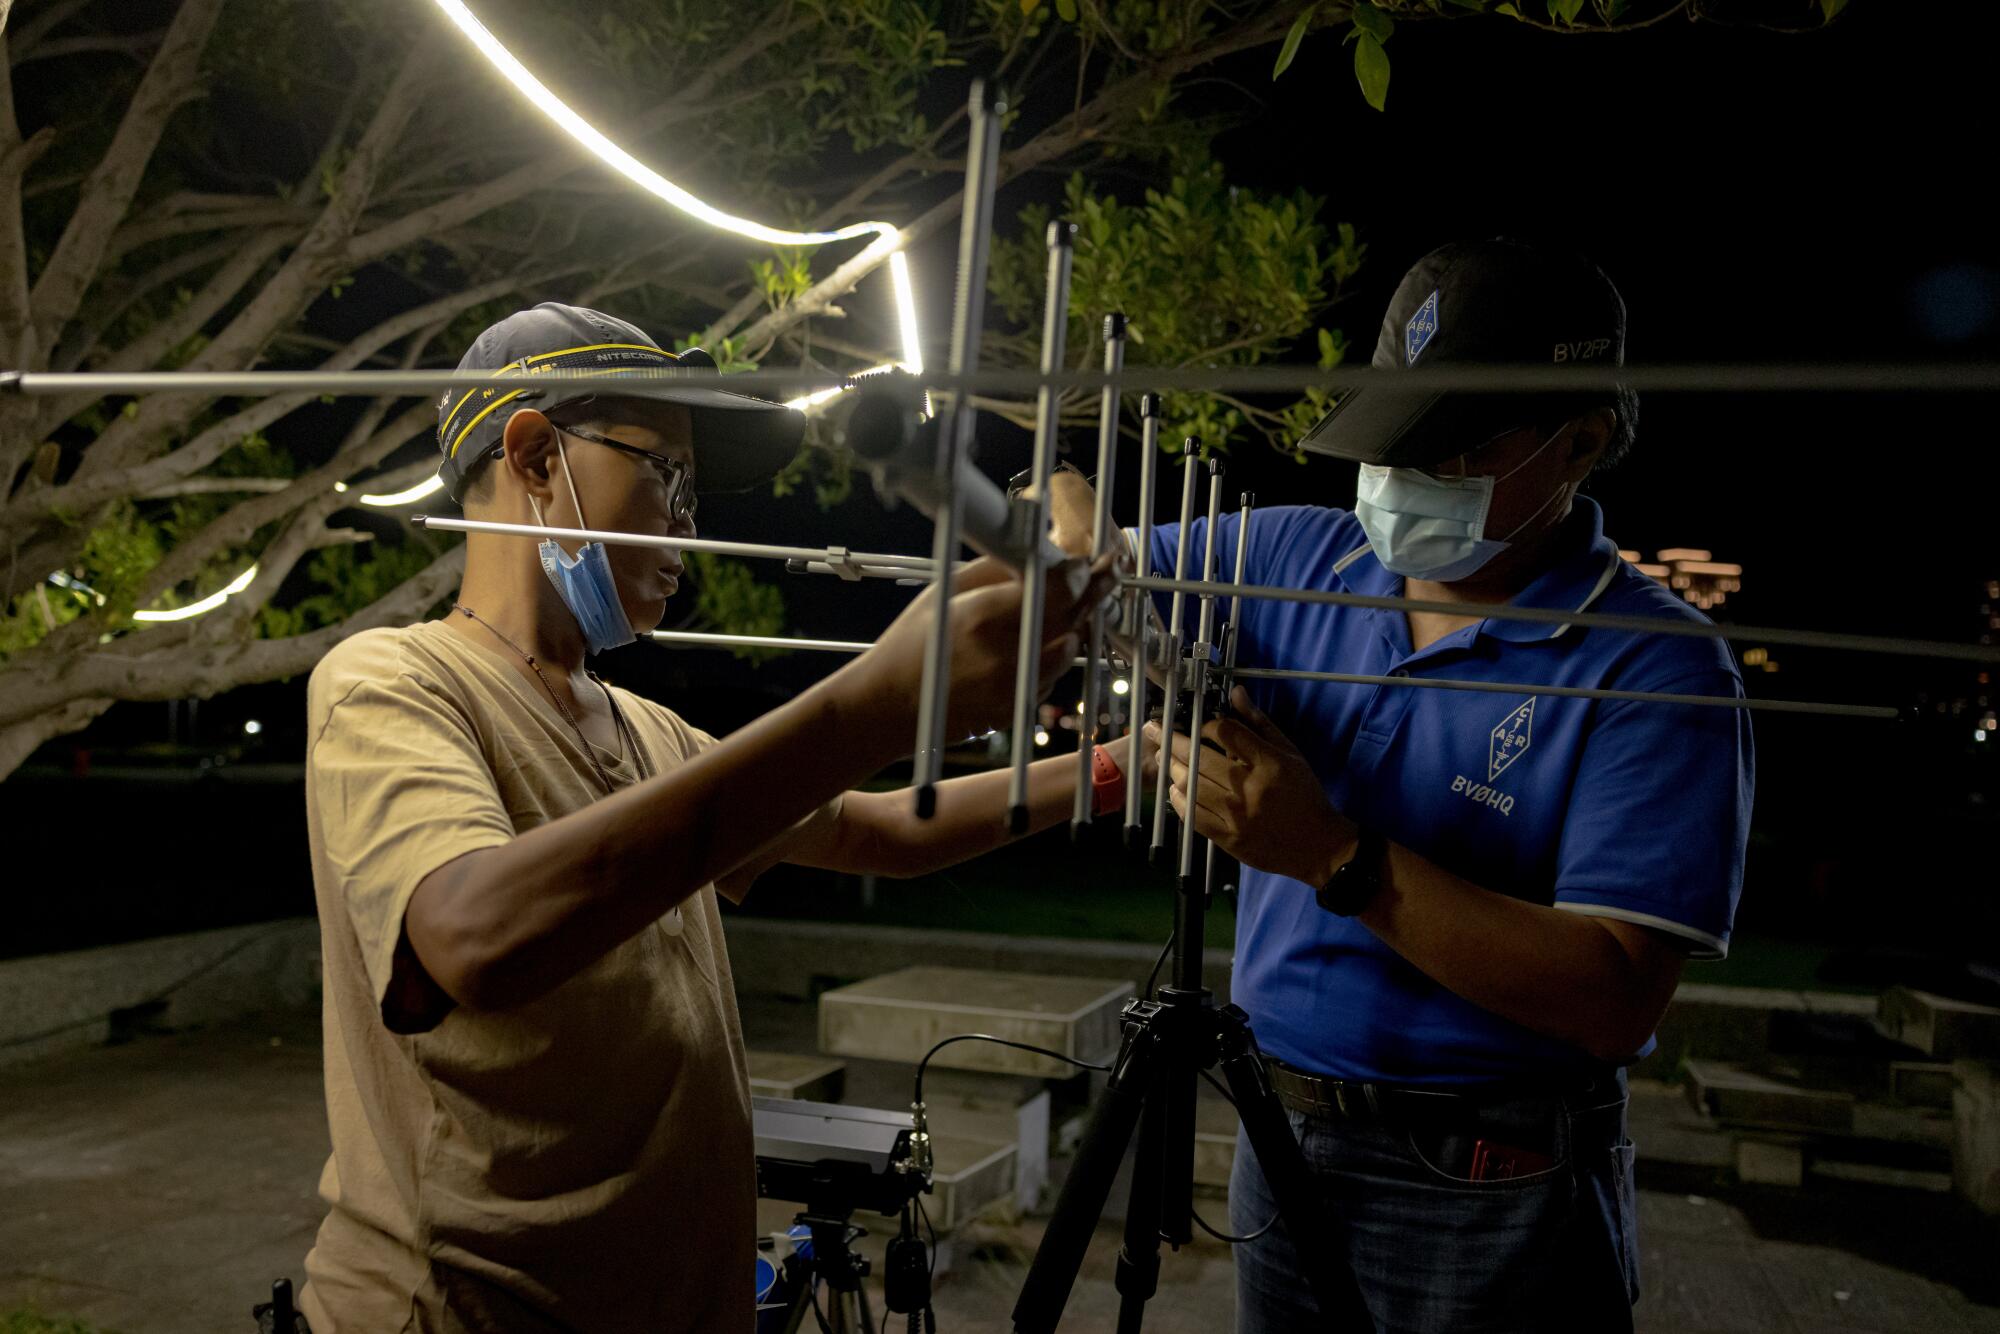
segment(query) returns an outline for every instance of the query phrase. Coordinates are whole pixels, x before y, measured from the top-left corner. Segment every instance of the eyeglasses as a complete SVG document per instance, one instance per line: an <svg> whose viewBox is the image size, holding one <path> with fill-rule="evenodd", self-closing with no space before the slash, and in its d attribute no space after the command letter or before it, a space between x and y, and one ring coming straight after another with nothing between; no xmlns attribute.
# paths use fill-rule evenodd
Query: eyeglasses
<svg viewBox="0 0 2000 1334"><path fill-rule="evenodd" d="M693 468L690 464L593 432L572 426L552 424L560 431L646 460L659 476L668 493L670 519L674 522L692 522L699 501L692 482Z"/></svg>
<svg viewBox="0 0 2000 1334"><path fill-rule="evenodd" d="M1473 448L1436 464L1415 469L1437 480L1444 481L1459 481L1475 475L1469 468L1469 463L1501 442L1525 430L1538 429L1531 423L1524 423L1504 429Z"/></svg>

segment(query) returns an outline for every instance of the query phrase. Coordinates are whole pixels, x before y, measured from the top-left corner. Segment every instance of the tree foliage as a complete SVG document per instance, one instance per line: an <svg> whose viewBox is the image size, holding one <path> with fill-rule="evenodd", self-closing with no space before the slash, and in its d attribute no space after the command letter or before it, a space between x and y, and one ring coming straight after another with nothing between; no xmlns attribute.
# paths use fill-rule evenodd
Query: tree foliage
<svg viewBox="0 0 2000 1334"><path fill-rule="evenodd" d="M1066 341L1072 368L1093 367L1101 357L1098 329L1102 315L1119 311L1129 318L1128 364L1179 368L1241 367L1292 353L1310 334L1326 367L1338 364L1346 343L1338 331L1316 324L1360 266L1366 249L1352 224L1321 222L1322 201L1303 191L1270 196L1228 186L1219 163L1195 158L1182 164L1164 188L1147 190L1132 204L1092 189L1080 173L1069 177L1060 214L1075 225L1070 317ZM1327 402L1317 394L1277 408L1222 394L1166 394L1160 446L1177 452L1184 437L1194 436L1204 451L1221 450L1248 431L1289 452ZM1049 208L1033 205L1022 212L1019 233L996 244L990 268L994 306L1012 328L994 340L997 352L1021 365L1037 365ZM1095 396L1072 395L1064 403L1067 420L1094 421ZM1024 405L994 405L1023 418Z"/></svg>

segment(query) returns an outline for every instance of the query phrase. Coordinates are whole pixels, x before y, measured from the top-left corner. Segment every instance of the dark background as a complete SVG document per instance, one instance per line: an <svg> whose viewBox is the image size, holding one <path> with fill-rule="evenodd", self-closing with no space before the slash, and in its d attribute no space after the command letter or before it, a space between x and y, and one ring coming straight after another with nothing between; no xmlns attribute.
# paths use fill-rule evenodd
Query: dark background
<svg viewBox="0 0 2000 1334"><path fill-rule="evenodd" d="M1921 7L1857 0L1829 31L1800 35L1676 22L1620 36L1549 36L1502 22L1402 23L1388 47L1395 67L1386 116L1363 105L1338 35L1316 34L1276 85L1269 50L1234 60L1187 94L1199 109L1237 118L1215 144L1234 184L1324 196L1326 221L1353 221L1370 247L1363 273L1329 316L1364 358L1394 282L1417 255L1446 240L1499 233L1564 239L1594 255L1625 293L1632 362L1993 360L2000 352L2000 251L1992 206L1991 19L1985 6ZM1720 611L1726 621L1971 641L1990 635L1987 582L2000 578L1992 395L1649 394L1632 458L1590 485L1622 547L1699 546L1745 566L1744 590ZM1740 937L1813 943L1821 981L1870 983L1897 974L1947 984L1963 962L1993 957L2000 743L1973 740L1991 691L1966 664L1784 649L1778 674L1750 673L1752 693L1909 705L1907 723L1758 717L1758 807ZM302 681L242 689L180 713L172 763L136 768L168 734L171 705L119 705L88 733L56 742L1 789L12 826L73 839L84 856L47 866L0 955L310 911L299 779ZM720 654L637 645L604 659L604 672L718 732L739 725L829 669L824 655L800 654L754 667ZM866 489L828 513L805 498L717 497L702 506L705 534L901 551L928 550L928 526L914 514L885 512ZM986 890L1030 880L1075 893L1133 876L1106 848L1071 855L1058 832L946 879L957 923L987 925ZM869 638L908 593L798 578L786 583L788 627L804 635ZM1246 444L1232 466L1263 503L1349 503L1353 469L1323 459L1301 465ZM780 871L759 888L758 910L817 913L851 908L851 884ZM926 245L913 258L935 363L948 327L953 238ZM1001 478L1027 462L1026 436L992 423L981 432L982 464ZM1009 186L999 212L1060 194L1052 174ZM91 778L74 780L79 748L90 751ZM1130 465L1117 513L1132 515ZM1080 913L1075 930L1107 930Z"/></svg>

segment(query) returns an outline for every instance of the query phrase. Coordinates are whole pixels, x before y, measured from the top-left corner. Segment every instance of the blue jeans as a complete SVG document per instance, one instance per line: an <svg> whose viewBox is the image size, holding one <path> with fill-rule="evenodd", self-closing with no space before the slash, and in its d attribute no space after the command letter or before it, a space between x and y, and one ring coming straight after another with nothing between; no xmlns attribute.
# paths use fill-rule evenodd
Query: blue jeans
<svg viewBox="0 0 2000 1334"><path fill-rule="evenodd" d="M1289 1113L1338 1241L1335 1256L1299 1256L1281 1222L1255 1241L1236 1246L1237 1334L1374 1331L1390 1334L1579 1331L1601 1334L1629 1332L1638 1291L1632 1145L1626 1134L1623 1073L1571 1094L1522 1097L1411 1123L1357 1123L1336 1117ZM1240 1132L1230 1188L1231 1232L1248 1236L1275 1216L1275 1204L1248 1142ZM1556 1164L1546 1171L1504 1180L1468 1180L1473 1144L1480 1139L1544 1151ZM1354 1275L1366 1310L1323 1314L1303 1277L1304 1265L1346 1264Z"/></svg>

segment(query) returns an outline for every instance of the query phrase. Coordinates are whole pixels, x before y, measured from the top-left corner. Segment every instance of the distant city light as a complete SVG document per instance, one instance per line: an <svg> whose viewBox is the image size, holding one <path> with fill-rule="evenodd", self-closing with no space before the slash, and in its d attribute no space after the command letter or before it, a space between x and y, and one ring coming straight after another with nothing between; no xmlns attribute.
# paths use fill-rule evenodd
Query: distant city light
<svg viewBox="0 0 2000 1334"><path fill-rule="evenodd" d="M1124 678L1120 677L1113 680L1111 688L1113 693L1121 696L1129 693L1129 682Z"/></svg>
<svg viewBox="0 0 2000 1334"><path fill-rule="evenodd" d="M1034 737L1035 745L1045 747L1050 743L1050 736L1047 730L1043 728L1037 728Z"/></svg>
<svg viewBox="0 0 2000 1334"><path fill-rule="evenodd" d="M253 736L260 734L264 728L260 720L254 718L245 721L243 729L246 734Z"/></svg>
<svg viewBox="0 0 2000 1334"><path fill-rule="evenodd" d="M1639 572L1672 589L1697 608L1706 610L1723 605L1729 594L1741 591L1742 565L1715 561L1710 550L1694 548L1669 548L1658 551L1654 562L1644 562L1637 550L1620 549L1619 555Z"/></svg>

